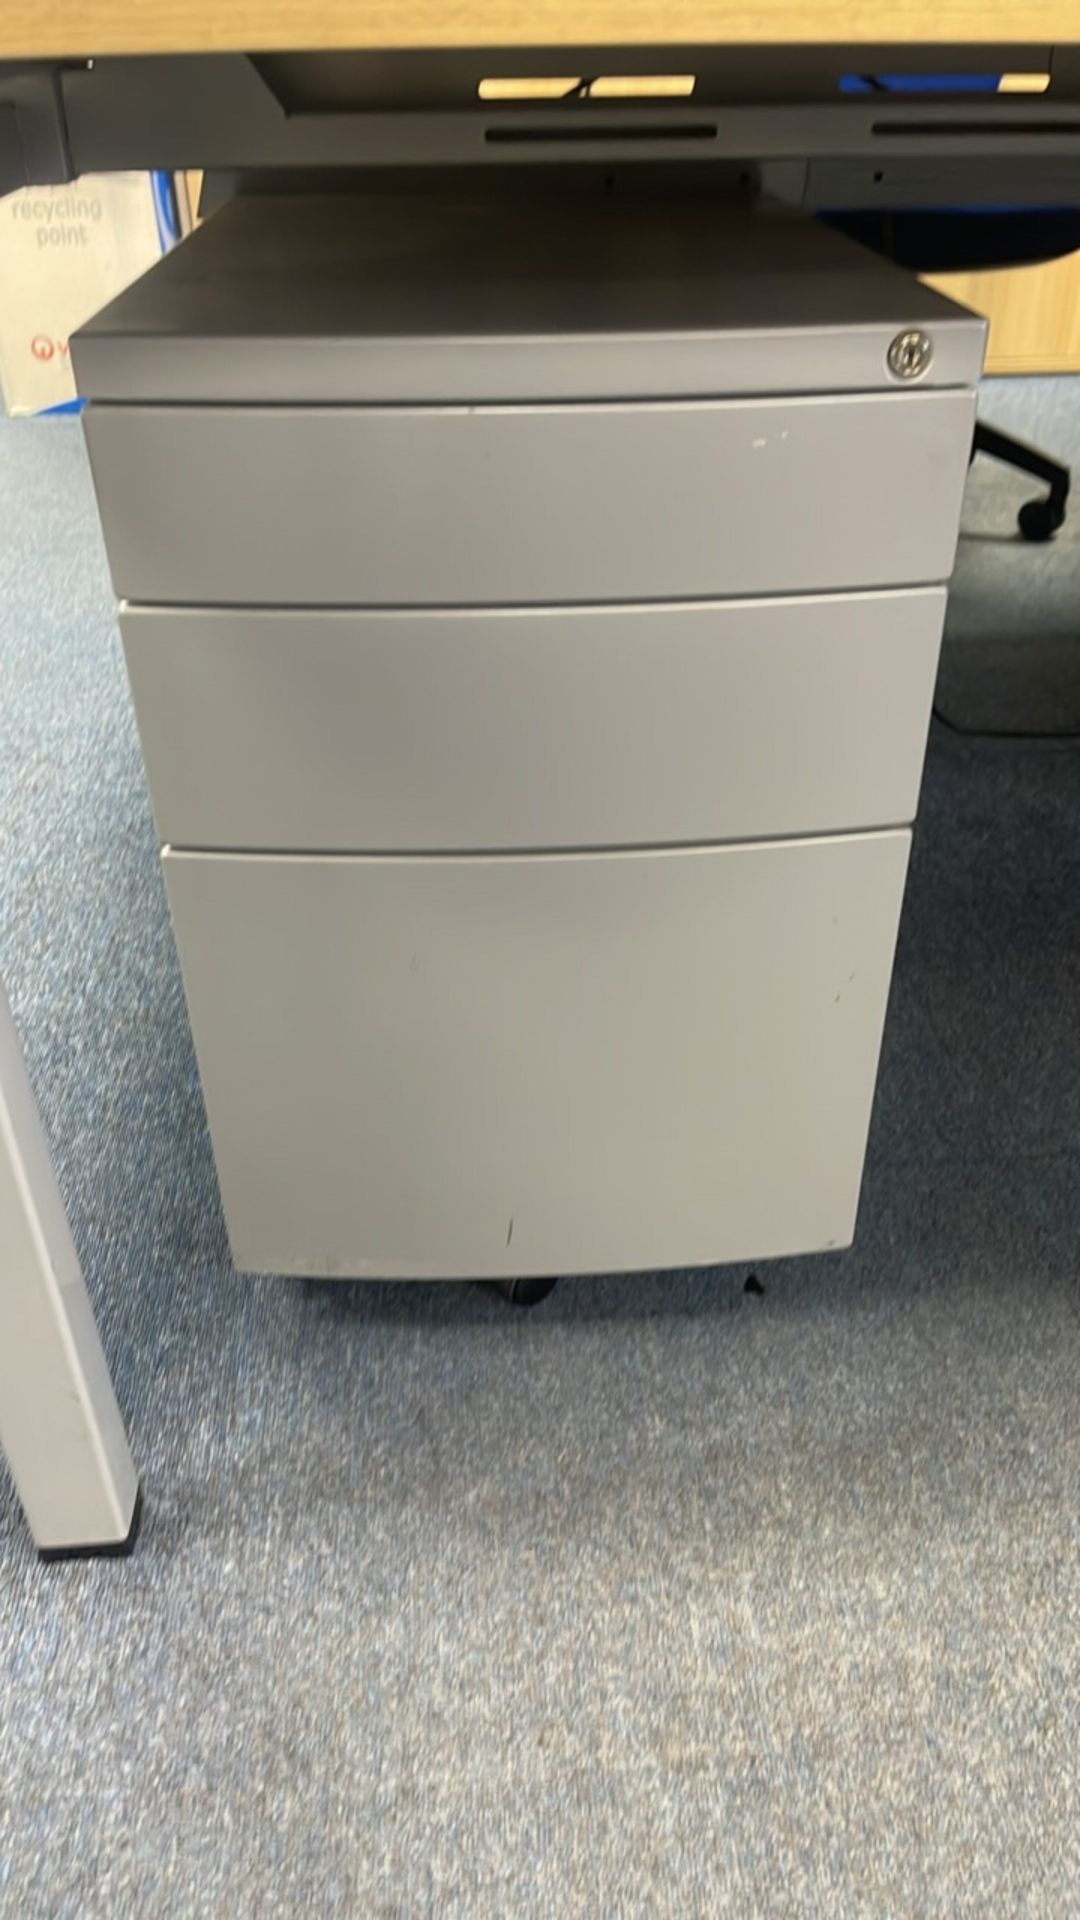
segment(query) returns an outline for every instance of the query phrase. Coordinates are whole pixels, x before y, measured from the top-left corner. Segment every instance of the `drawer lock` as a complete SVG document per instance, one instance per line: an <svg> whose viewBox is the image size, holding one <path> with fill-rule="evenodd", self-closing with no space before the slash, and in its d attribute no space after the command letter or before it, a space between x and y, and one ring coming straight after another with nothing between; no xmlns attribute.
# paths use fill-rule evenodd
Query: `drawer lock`
<svg viewBox="0 0 1080 1920"><path fill-rule="evenodd" d="M918 329L907 329L896 336L888 349L887 360L889 369L896 378L907 381L919 378L929 369L933 354L932 342L926 333Z"/></svg>

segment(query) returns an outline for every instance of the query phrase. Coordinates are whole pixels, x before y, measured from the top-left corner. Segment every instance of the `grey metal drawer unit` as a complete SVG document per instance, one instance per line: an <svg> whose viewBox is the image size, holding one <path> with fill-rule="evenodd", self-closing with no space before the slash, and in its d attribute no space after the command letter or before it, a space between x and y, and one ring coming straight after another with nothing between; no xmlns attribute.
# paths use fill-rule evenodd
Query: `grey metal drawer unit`
<svg viewBox="0 0 1080 1920"><path fill-rule="evenodd" d="M799 218L769 208L736 215L694 198L613 204L580 192L573 202L271 197L233 204L98 318L72 343L123 630L234 1257L243 1268L454 1277L683 1264L844 1245L851 1237L974 407L984 325L901 274ZM913 389L892 370L889 346L905 331L923 339Z"/></svg>

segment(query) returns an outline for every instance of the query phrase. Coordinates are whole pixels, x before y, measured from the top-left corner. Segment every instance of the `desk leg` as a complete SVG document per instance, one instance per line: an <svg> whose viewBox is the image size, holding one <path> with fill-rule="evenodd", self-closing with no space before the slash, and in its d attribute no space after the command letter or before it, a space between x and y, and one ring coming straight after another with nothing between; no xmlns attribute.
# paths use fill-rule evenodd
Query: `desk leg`
<svg viewBox="0 0 1080 1920"><path fill-rule="evenodd" d="M138 1485L131 1456L3 988L0 983L0 1443L42 1558L125 1553L134 1542L138 1519Z"/></svg>

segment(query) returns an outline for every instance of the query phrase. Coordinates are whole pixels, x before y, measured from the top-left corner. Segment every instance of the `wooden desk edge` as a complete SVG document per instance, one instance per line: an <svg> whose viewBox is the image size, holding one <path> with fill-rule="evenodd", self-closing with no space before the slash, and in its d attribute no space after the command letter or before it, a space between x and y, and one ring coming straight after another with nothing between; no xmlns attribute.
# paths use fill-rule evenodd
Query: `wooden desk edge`
<svg viewBox="0 0 1080 1920"><path fill-rule="evenodd" d="M0 14L0 59L290 50L383 50L585 46L639 46L851 44L1080 44L1080 12L1074 0L624 0L536 0L528 7L490 0L312 0L164 0L162 5L123 0L6 0Z"/></svg>

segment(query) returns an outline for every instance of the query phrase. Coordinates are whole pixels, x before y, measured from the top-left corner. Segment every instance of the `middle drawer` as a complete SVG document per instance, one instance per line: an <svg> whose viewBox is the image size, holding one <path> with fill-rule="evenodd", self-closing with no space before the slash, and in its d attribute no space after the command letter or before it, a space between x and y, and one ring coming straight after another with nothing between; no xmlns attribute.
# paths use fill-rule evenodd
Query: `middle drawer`
<svg viewBox="0 0 1080 1920"><path fill-rule="evenodd" d="M124 608L121 625L159 834L175 847L290 852L486 851L658 845L844 831L905 824L914 818L945 603L943 588L875 593L657 606L449 611Z"/></svg>

